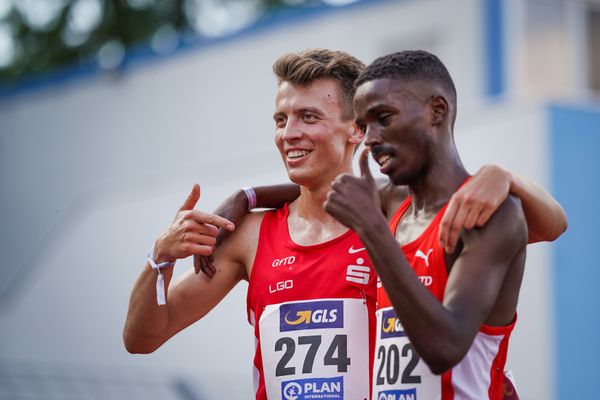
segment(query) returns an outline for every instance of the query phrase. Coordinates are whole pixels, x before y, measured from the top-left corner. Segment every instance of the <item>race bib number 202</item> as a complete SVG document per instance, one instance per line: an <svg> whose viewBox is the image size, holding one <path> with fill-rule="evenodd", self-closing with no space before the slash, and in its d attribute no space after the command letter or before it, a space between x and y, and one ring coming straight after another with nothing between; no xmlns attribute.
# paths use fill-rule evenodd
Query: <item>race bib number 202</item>
<svg viewBox="0 0 600 400"><path fill-rule="evenodd" d="M377 328L376 347L373 377L373 400L441 400L441 378L433 374L415 351L406 334L393 308L377 310Z"/></svg>
<svg viewBox="0 0 600 400"><path fill-rule="evenodd" d="M259 323L261 349L267 394L269 399L294 400L308 400L369 399L369 367L368 318L366 305L362 299L321 299L323 300L292 302L266 306Z"/></svg>

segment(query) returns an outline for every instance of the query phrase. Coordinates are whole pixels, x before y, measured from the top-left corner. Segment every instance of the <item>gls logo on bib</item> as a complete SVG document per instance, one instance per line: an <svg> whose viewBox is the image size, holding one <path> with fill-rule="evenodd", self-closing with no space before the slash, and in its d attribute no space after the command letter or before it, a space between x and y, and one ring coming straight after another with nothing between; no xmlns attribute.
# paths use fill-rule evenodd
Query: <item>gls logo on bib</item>
<svg viewBox="0 0 600 400"><path fill-rule="evenodd" d="M398 337L407 336L403 329L397 316L397 315L393 309L388 310L383 310L382 314L381 323L381 327L380 336L382 339L392 337Z"/></svg>
<svg viewBox="0 0 600 400"><path fill-rule="evenodd" d="M284 304L280 307L280 332L288 331L312 329L333 328L341 328L344 326L343 301L320 301Z"/></svg>

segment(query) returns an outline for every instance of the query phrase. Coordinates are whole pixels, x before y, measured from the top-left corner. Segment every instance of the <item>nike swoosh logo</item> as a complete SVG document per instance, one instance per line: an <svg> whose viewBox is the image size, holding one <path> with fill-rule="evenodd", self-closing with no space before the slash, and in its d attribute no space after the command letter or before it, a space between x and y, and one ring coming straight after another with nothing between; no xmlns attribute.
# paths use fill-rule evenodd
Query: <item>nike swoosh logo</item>
<svg viewBox="0 0 600 400"><path fill-rule="evenodd" d="M353 246L351 246L348 251L349 254L353 254L366 250L366 248L365 247L356 249L353 248Z"/></svg>

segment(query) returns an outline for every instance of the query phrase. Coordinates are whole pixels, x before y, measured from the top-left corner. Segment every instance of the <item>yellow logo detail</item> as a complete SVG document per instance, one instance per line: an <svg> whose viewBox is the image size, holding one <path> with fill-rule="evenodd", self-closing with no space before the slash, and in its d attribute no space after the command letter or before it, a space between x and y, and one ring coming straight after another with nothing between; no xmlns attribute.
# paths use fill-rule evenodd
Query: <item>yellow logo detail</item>
<svg viewBox="0 0 600 400"><path fill-rule="evenodd" d="M285 322L289 325L298 325L302 323L310 323L311 317L311 310L306 310L308 311L297 311L296 313L297 319L292 321L288 320L289 311L287 315L286 313L285 319Z"/></svg>
<svg viewBox="0 0 600 400"><path fill-rule="evenodd" d="M387 325L383 327L383 332L388 333L395 331L395 323L396 319L395 317L391 317L387 319Z"/></svg>

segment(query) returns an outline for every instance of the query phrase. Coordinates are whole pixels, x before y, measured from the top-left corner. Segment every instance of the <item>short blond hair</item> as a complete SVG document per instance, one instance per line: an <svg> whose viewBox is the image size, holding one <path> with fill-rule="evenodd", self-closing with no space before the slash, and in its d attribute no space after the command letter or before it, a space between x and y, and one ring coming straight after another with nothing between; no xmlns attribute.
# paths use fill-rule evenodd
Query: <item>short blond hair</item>
<svg viewBox="0 0 600 400"><path fill-rule="evenodd" d="M354 81L366 67L361 61L345 52L325 49L310 49L297 53L290 53L280 56L273 65L273 70L278 79L278 83L287 82L301 86L307 86L320 79L332 79L338 83L344 119L354 119L352 103L355 92Z"/></svg>

